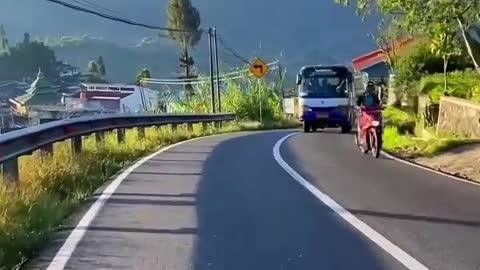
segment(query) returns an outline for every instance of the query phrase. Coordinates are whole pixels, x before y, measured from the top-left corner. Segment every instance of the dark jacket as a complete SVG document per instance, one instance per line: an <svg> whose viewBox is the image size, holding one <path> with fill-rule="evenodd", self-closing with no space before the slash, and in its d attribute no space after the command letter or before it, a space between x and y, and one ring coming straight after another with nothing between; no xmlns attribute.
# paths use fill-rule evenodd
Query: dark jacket
<svg viewBox="0 0 480 270"><path fill-rule="evenodd" d="M378 97L375 93L370 93L364 92L359 98L358 96L357 102L357 106L365 106L365 101L366 97L371 96L373 100L374 104L369 104L370 106L373 105L379 105L380 103L380 101Z"/></svg>

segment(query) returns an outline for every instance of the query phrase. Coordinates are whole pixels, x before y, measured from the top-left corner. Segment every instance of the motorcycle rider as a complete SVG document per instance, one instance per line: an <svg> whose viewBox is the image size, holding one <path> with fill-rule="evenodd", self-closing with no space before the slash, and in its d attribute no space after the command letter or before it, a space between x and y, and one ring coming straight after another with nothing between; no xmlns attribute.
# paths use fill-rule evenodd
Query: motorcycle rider
<svg viewBox="0 0 480 270"><path fill-rule="evenodd" d="M357 106L364 106L368 108L378 106L380 103L380 101L377 94L376 94L374 82L370 81L367 84L365 92L357 99Z"/></svg>
<svg viewBox="0 0 480 270"><path fill-rule="evenodd" d="M375 90L375 85L371 80L367 84L365 91L357 100L356 104L358 107L363 106L368 110L369 109L377 107L381 104L377 94ZM368 123L368 121L363 113L360 109L357 116L358 122L357 120L358 140L360 145L365 145L365 136L366 136L364 128Z"/></svg>

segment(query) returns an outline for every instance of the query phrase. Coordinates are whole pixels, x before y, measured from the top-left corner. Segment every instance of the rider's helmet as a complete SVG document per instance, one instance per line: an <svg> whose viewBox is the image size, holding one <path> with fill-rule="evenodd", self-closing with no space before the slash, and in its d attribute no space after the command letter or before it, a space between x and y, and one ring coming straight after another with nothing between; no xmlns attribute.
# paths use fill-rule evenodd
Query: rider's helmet
<svg viewBox="0 0 480 270"><path fill-rule="evenodd" d="M372 81L368 81L367 84L366 89L366 93L374 93L375 91L375 85Z"/></svg>

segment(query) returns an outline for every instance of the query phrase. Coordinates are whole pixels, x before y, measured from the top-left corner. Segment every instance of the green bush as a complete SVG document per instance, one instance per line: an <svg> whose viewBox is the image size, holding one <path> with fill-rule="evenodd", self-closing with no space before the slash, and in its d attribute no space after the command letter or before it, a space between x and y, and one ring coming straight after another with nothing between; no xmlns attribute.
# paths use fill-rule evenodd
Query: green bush
<svg viewBox="0 0 480 270"><path fill-rule="evenodd" d="M283 118L281 89L283 81L279 80L272 82L250 78L246 78L241 80L227 80L224 84L225 86L221 94L222 111L235 113L240 120L256 121L260 121L260 116L262 121L271 121L280 120ZM197 86L196 87L194 96L188 99L178 98L173 102L173 108L175 112L187 112L206 113L211 112L211 92L209 83L205 83Z"/></svg>
<svg viewBox="0 0 480 270"><path fill-rule="evenodd" d="M417 83L421 78L430 74L438 73L443 74L443 59L440 57L435 55L431 52L429 40L425 39L421 39L414 45L401 55L397 61L395 83L396 88L400 91L414 96L417 92ZM458 70L464 70L473 66L465 50L462 50L462 55L453 57L449 60L449 64L447 68L448 73Z"/></svg>
<svg viewBox="0 0 480 270"><path fill-rule="evenodd" d="M448 73L447 94L450 96L479 101L480 97L480 75L476 71L469 70L465 71L457 71ZM439 103L441 97L444 93L444 83L443 74L434 74L423 77L421 80L418 87L421 92L428 95L431 99L433 103Z"/></svg>
<svg viewBox="0 0 480 270"><path fill-rule="evenodd" d="M385 126L395 127L400 134L414 134L416 123L415 118L410 114L397 108L389 106L384 109L383 115L385 122Z"/></svg>

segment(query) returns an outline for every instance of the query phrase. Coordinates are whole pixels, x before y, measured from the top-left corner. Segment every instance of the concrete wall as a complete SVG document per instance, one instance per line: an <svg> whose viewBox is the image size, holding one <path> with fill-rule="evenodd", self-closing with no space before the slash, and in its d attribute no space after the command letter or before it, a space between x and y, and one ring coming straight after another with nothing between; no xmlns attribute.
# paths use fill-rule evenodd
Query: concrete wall
<svg viewBox="0 0 480 270"><path fill-rule="evenodd" d="M453 133L469 137L470 138L480 138L480 104L470 101L462 99L450 97L441 97L437 129L437 133Z"/></svg>

